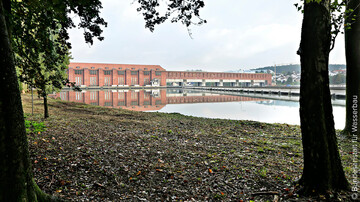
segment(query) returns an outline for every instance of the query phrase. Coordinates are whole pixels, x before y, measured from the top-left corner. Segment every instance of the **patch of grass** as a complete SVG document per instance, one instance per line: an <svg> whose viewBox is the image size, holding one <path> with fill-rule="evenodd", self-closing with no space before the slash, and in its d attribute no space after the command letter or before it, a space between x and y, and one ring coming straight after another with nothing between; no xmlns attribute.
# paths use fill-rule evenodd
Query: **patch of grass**
<svg viewBox="0 0 360 202"><path fill-rule="evenodd" d="M259 175L264 178L267 176L267 169L265 168L261 168L258 172Z"/></svg>
<svg viewBox="0 0 360 202"><path fill-rule="evenodd" d="M46 126L44 122L40 122L28 120L26 118L27 118L25 115L24 119L25 118L25 124L26 132L27 134L32 133L36 133L34 134L44 132L46 130Z"/></svg>

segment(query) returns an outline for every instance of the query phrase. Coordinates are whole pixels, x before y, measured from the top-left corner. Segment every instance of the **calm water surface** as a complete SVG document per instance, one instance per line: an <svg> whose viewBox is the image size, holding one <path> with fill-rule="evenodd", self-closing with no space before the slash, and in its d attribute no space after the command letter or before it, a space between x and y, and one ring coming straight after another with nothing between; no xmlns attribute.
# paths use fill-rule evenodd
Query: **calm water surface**
<svg viewBox="0 0 360 202"><path fill-rule="evenodd" d="M300 124L298 97L278 96L271 97L267 96L243 94L231 94L215 93L189 90L175 89L154 89L152 90L85 90L81 92L65 91L60 92L55 96L65 100L116 108L121 108L139 111L155 111L169 113L179 113L199 117L216 118L240 120L251 120L270 123L275 123ZM336 129L343 129L345 124L345 100L333 100L333 112Z"/></svg>

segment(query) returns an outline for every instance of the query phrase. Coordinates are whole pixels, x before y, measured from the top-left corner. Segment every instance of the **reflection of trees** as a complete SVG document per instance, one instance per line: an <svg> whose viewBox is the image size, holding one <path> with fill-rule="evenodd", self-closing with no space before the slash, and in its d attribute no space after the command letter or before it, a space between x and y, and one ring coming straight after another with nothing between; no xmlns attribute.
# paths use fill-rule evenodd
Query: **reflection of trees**
<svg viewBox="0 0 360 202"><path fill-rule="evenodd" d="M336 74L338 75L330 76L330 84L345 84L346 82L346 76L343 74Z"/></svg>

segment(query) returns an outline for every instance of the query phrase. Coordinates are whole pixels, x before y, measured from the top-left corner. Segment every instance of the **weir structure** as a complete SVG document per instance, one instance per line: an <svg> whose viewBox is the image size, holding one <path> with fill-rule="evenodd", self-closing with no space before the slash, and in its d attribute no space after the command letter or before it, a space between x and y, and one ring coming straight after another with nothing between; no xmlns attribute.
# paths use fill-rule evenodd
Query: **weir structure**
<svg viewBox="0 0 360 202"><path fill-rule="evenodd" d="M85 63L69 63L68 75L69 81L82 88L106 88L139 87L153 87L182 86L228 86L237 87L260 86L271 86L272 75L263 73L236 73L214 72L174 71L167 71L159 65L144 65L122 64Z"/></svg>

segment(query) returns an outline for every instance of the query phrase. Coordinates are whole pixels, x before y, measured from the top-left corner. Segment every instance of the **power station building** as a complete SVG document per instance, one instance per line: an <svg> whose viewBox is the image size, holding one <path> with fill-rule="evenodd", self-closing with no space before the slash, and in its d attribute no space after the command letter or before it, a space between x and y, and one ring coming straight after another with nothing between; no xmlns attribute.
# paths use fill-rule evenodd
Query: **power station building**
<svg viewBox="0 0 360 202"><path fill-rule="evenodd" d="M121 64L84 63L70 63L68 71L68 77L70 82L75 82L77 86L91 88L103 87L103 88L140 86L145 87L186 86L262 86L271 85L272 78L271 74L257 73L234 73L212 72L173 71L167 71L159 65L143 65Z"/></svg>

